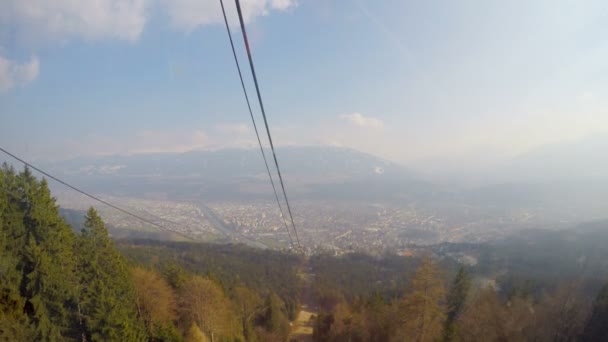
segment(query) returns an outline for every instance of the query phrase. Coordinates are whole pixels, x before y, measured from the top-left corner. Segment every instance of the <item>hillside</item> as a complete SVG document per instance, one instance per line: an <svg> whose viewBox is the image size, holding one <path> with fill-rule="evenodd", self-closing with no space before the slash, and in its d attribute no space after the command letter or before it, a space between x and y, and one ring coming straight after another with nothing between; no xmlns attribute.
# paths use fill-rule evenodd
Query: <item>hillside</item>
<svg viewBox="0 0 608 342"><path fill-rule="evenodd" d="M183 153L143 154L106 156L93 158L80 158L43 164L51 173L68 178L93 190L116 195L142 196L148 194L162 194L169 197L214 199L221 198L271 198L272 194L268 187L268 177L258 149L224 149L213 151L195 151ZM356 198L366 198L365 186L375 188L384 196L399 195L392 187L397 183L418 190L428 186L417 175L398 164L364 153L350 149L326 146L311 147L284 147L277 150L284 177L291 191L301 197L311 197L334 196ZM271 153L267 153L268 161L272 163ZM325 186L333 187L330 193Z"/></svg>
<svg viewBox="0 0 608 342"><path fill-rule="evenodd" d="M124 341L286 341L289 336L322 341L448 340L453 341L554 341L601 341L607 334L608 263L605 246L608 241L606 221L588 223L573 231L523 231L520 235L490 244L443 244L431 246L412 246L403 256L390 254L373 257L365 254L317 255L308 259L298 255L243 246L145 240L112 240L104 223L92 207L82 220L73 221L83 229L68 225L62 217L45 180L37 180L28 169L18 173L6 165L0 173L0 226L0 339L12 341ZM308 328L292 327L293 321Z"/></svg>

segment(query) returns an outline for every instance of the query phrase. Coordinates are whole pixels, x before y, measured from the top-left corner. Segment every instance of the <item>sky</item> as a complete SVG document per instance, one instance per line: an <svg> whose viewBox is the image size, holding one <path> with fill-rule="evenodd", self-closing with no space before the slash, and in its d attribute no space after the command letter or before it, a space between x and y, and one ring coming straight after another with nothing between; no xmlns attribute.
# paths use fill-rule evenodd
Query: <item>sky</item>
<svg viewBox="0 0 608 342"><path fill-rule="evenodd" d="M543 145L608 134L608 1L460 1L344 0L242 0L252 51L275 145L333 145L353 148L408 165L431 169L463 164L482 167L509 159ZM255 147L256 141L235 68L218 0L0 0L0 146L31 160L54 160L93 155L183 151L232 147ZM255 97L233 1L225 1L250 96ZM254 102L258 125L262 125L258 107Z"/></svg>

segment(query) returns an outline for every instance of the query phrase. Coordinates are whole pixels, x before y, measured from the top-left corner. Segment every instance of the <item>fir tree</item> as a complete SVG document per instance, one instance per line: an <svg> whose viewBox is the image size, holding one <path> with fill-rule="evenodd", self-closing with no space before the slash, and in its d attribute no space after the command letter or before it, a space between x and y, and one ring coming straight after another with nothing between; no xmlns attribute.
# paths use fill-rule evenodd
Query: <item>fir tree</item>
<svg viewBox="0 0 608 342"><path fill-rule="evenodd" d="M75 269L73 250L73 234L71 229L60 216L55 200L51 195L45 180L38 182L27 168L18 176L18 181L25 196L20 205L24 212L23 223L25 230L25 245L21 250L19 267L23 272L20 288L22 296L26 298L25 310L33 324L36 340L56 340L74 338L77 333L73 324L75 317L70 308L74 301Z"/></svg>
<svg viewBox="0 0 608 342"><path fill-rule="evenodd" d="M454 339L456 327L454 323L459 314L461 313L464 307L471 284L470 276L462 266L458 272L455 278L447 296L447 311L444 338L447 342Z"/></svg>
<svg viewBox="0 0 608 342"><path fill-rule="evenodd" d="M80 315L79 319L82 323L82 331L87 340L98 341L137 341L145 339L143 325L137 318L134 293L125 259L116 250L113 243L103 222L95 210L90 208L85 218L85 227L79 239L79 250L80 254L79 271L80 276L79 311Z"/></svg>

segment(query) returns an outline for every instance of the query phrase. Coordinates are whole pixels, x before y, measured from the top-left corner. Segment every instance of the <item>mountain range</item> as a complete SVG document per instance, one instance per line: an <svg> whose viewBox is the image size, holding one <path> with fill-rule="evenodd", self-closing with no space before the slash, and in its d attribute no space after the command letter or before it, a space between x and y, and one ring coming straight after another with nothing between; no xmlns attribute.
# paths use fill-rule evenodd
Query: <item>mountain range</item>
<svg viewBox="0 0 608 342"><path fill-rule="evenodd" d="M207 197L222 198L231 197L268 196L272 194L266 169L259 149L225 149L213 151L194 151L182 153L165 153L103 156L71 159L42 165L52 173L93 190L118 195L137 196L152 192L184 197ZM318 195L343 197L348 196L360 197L360 195L392 196L405 186L419 189L426 185L421 176L396 163L368 154L351 149L330 146L285 147L277 149L277 156L286 185L291 192L306 196ZM280 187L271 151L266 151L266 156L276 187Z"/></svg>
<svg viewBox="0 0 608 342"><path fill-rule="evenodd" d="M435 184L425 179L424 174L415 172L397 163L352 149L330 146L285 147L277 149L277 155L289 194L300 199L319 199L392 200L463 203L477 206L520 207L556 205L560 208L595 208L594 213L606 206L608 188L608 137L595 137L574 142L550 145L531 151L512 160L496 170L491 171L494 182L470 187L453 184ZM272 198L272 190L259 149L224 149L213 151L194 151L183 153L170 153L119 155L73 159L40 165L52 173L94 192L133 197L159 196L178 199L240 199ZM272 153L265 151L278 190L280 185L275 171Z"/></svg>

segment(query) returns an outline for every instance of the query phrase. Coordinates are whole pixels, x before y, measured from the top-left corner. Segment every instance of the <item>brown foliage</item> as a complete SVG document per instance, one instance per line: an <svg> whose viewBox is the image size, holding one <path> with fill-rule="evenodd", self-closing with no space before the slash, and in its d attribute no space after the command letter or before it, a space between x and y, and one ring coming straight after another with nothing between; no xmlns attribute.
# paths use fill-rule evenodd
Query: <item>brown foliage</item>
<svg viewBox="0 0 608 342"><path fill-rule="evenodd" d="M489 287L480 291L474 298L468 307L457 322L457 340L462 341L519 341L526 340L526 334L529 330L530 326L534 320L534 310L531 303L527 300L520 298L515 298L507 302L503 302L493 288Z"/></svg>
<svg viewBox="0 0 608 342"><path fill-rule="evenodd" d="M437 339L442 335L446 309L444 304L446 292L442 273L436 264L429 258L425 258L416 271L410 285L410 290L402 300L398 304L398 318L401 324L398 334L397 339L403 339L411 341L433 341Z"/></svg>
<svg viewBox="0 0 608 342"><path fill-rule="evenodd" d="M207 336L242 337L240 324L237 320L231 303L224 294L222 289L215 283L212 280L198 276L194 276L183 284L180 290L178 302L179 306L178 310L180 318L180 321L185 329L189 329L194 322Z"/></svg>
<svg viewBox="0 0 608 342"><path fill-rule="evenodd" d="M131 270L131 275L135 291L137 309L139 317L144 321L148 334L152 334L156 326L171 324L176 317L176 300L172 289L160 275L156 272L139 267L136 267Z"/></svg>

